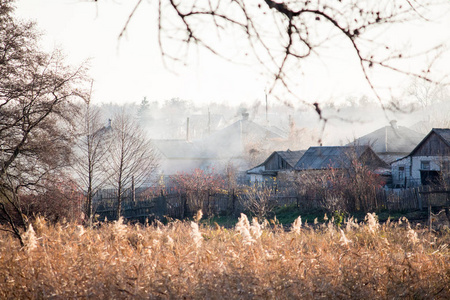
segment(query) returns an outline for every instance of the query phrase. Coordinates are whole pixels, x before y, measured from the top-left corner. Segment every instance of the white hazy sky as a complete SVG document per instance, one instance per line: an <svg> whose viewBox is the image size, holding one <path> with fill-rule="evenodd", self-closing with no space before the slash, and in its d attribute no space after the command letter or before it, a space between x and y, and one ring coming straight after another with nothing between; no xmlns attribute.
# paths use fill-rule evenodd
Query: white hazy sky
<svg viewBox="0 0 450 300"><path fill-rule="evenodd" d="M202 103L214 101L225 101L236 103L264 98L264 90L268 82L255 67L232 64L203 51L185 67L177 68L175 74L164 68L157 42L155 7L144 1L131 22L124 38L119 41L118 36L136 1L128 0L102 1L98 4L90 1L76 0L18 0L16 15L23 18L35 20L44 34L44 45L50 49L57 47L62 48L66 54L70 63L78 63L90 57L91 75L94 80L94 91L93 98L97 103L104 102L123 103L140 102L145 95L150 100L164 100L177 97ZM316 101L338 98L367 93L367 84L364 80L354 57L346 57L350 53L334 51L334 54L324 56L322 60L309 63L303 67L304 76L299 79L297 92L301 98ZM425 27L420 24L412 24L398 28L396 35L406 37L405 41L411 47L420 47L440 41L450 41L450 16L445 15ZM396 77L384 77L385 87L398 86L404 83L404 79ZM443 70L450 70L450 60L442 60Z"/></svg>

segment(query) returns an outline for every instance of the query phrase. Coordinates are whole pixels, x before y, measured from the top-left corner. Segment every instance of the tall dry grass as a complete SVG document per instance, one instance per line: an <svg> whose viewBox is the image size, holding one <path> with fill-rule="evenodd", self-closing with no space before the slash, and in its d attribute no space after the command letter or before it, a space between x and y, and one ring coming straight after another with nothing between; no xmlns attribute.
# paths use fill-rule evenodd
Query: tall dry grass
<svg viewBox="0 0 450 300"><path fill-rule="evenodd" d="M450 234L437 236L412 226L406 221L378 225L375 215L371 215L363 224L351 220L340 229L330 222L314 228L296 223L292 230L285 230L280 226L254 220L250 223L243 215L235 229L213 228L189 222L174 222L167 225L147 226L124 225L120 222L102 224L99 228L89 229L71 223L49 225L39 218L26 235L27 245L23 248L9 235L2 233L0 244L0 299L68 299L72 298L113 299L169 298L180 299L250 298L279 299L295 298L314 299L358 298L387 299L450 299Z"/></svg>

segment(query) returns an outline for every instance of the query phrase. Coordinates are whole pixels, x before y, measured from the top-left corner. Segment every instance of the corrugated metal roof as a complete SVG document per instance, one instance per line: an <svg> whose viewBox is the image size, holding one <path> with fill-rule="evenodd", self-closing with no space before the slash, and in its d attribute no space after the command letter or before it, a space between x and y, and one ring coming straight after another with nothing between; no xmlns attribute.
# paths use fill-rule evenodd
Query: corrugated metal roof
<svg viewBox="0 0 450 300"><path fill-rule="evenodd" d="M397 127L393 126L386 126L359 138L349 145L369 145L375 153L410 153L424 137L425 135L417 132L406 127L400 126Z"/></svg>
<svg viewBox="0 0 450 300"><path fill-rule="evenodd" d="M332 168L343 168L350 165L350 161L349 154L354 150L358 158L370 147L366 146L322 146L320 147L310 147L295 165L295 170L316 170Z"/></svg>

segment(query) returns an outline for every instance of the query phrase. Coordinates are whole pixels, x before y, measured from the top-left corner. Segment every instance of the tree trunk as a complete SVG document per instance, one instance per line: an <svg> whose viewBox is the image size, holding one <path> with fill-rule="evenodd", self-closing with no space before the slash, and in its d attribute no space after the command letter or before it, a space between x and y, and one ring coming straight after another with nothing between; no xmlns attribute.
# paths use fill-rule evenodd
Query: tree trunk
<svg viewBox="0 0 450 300"><path fill-rule="evenodd" d="M93 207L92 200L93 196L92 193L92 189L91 184L88 188L87 197L87 207L86 209L88 221L89 227L92 227L93 219Z"/></svg>
<svg viewBox="0 0 450 300"><path fill-rule="evenodd" d="M118 191L117 204L116 217L118 221L121 215L122 205L122 187L120 183L119 182Z"/></svg>

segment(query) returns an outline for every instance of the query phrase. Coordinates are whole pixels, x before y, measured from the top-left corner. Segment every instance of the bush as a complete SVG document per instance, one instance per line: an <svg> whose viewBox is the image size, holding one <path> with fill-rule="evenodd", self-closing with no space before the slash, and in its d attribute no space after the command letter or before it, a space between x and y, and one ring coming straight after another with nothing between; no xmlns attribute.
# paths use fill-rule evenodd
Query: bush
<svg viewBox="0 0 450 300"><path fill-rule="evenodd" d="M63 219L74 222L79 222L83 217L83 206L85 200L82 193L77 190L75 185L69 180L63 180L45 184L46 186L43 192L38 194L32 194L32 193L21 196L21 201L22 211L28 218L32 218L36 216L41 216L50 222L55 223Z"/></svg>

